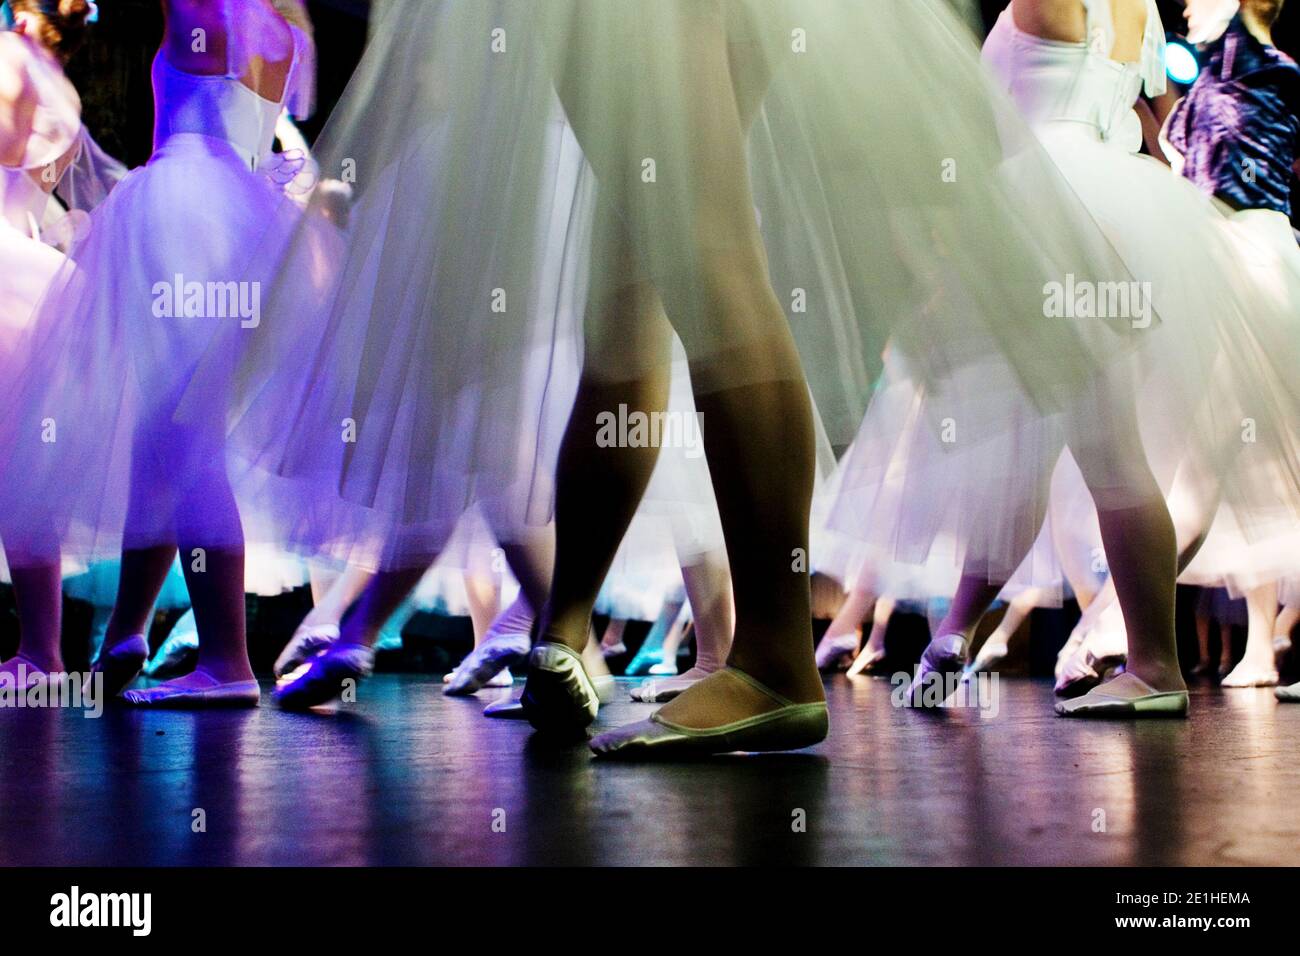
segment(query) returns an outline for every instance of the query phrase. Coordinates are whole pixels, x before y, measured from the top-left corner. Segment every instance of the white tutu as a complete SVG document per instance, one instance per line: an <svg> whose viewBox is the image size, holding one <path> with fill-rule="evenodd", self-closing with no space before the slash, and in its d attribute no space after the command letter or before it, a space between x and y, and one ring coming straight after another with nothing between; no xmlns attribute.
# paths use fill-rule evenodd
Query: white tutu
<svg viewBox="0 0 1300 956"><path fill-rule="evenodd" d="M1266 536L1278 526L1294 526L1300 505L1296 424L1300 417L1300 387L1292 371L1299 362L1294 306L1262 293L1236 246L1226 239L1217 213L1194 188L1158 163L1134 155L1141 133L1130 107L1143 82L1162 83L1160 24L1152 3L1143 63L1121 67L1093 45L1046 42L1022 33L1007 10L986 45L985 56L1024 107L1052 157L1123 260L1132 279L1098 284L1064 272L1051 287L1063 315L1126 316L1140 341L1136 352L1118 357L1066 413L1047 416L1034 409L1032 392L1017 395L1007 369L995 363L968 363L935 390L918 383L910 393L898 384L907 371L894 374L898 409L867 417L855 456L841 490L849 515L831 519L851 526L864 515L885 517L869 531L894 556L912 563L925 561L931 547L955 538L966 571L1006 582L1029 551L1049 502L1048 477L1066 443L1095 470L1099 449L1112 461L1136 460L1143 452L1167 491L1179 466L1192 461L1250 521L1252 532ZM1122 478L1102 474L1093 482L1111 510L1130 504ZM990 439L970 435L969 420L999 416L1007 427ZM1088 1L1092 25L1110 39L1108 6ZM958 300L965 288L961 278L936 262L947 295ZM1136 416L1142 449L1131 445L1123 422ZM1247 446L1240 438L1247 419L1259 441ZM935 433L919 424L926 420L939 425Z"/></svg>
<svg viewBox="0 0 1300 956"><path fill-rule="evenodd" d="M322 490L296 499L325 507L330 493L359 508L338 520L297 520L285 537L389 565L429 561L468 505L496 491L536 522L549 518L552 438L519 443L548 418L544 403L572 398L554 379L532 381L542 355L564 352L590 288L605 294L627 275L591 244L590 187L582 187L583 157L592 164L602 208L616 211L682 338L692 341L692 369L713 388L764 381L766 369L729 361L748 331L719 333L700 278L753 234L749 213L710 218L707 242L692 226L718 189L730 196L750 171L775 291L787 309L831 438L844 443L862 418L875 356L893 324L915 316L895 331L922 381L945 384L965 369L999 364L1008 387L1028 394L1026 409L1060 410L1134 337L1123 324L1042 320L1042 287L1067 266L1082 277L1125 274L1112 252L1026 131L1005 143L997 132L1015 128L1014 111L988 86L968 31L939 0L668 0L396 2L376 7L372 45L316 147L321 169L356 171L348 250L318 336L264 324L240 374L236 444L255 470ZM963 424L971 436L1001 434L1003 402L971 404ZM947 309L933 310L936 257L961 286ZM738 150L712 135L739 116L753 126ZM272 291L272 316L300 298L289 283ZM1013 178L998 171L1008 150L1020 158ZM355 441L339 442L340 421L355 423ZM562 107L583 148L574 152Z"/></svg>

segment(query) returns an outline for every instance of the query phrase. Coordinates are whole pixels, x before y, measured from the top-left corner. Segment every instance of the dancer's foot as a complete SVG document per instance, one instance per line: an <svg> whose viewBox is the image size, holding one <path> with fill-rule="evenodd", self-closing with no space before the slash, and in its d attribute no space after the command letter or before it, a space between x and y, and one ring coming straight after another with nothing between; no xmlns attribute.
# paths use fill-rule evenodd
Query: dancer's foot
<svg viewBox="0 0 1300 956"><path fill-rule="evenodd" d="M1292 638L1286 634L1280 634L1274 636L1272 641L1275 667L1280 671L1282 670L1287 658L1290 654L1293 646Z"/></svg>
<svg viewBox="0 0 1300 956"><path fill-rule="evenodd" d="M530 640L528 633L514 633L494 634L490 632L484 641L465 658L453 673L451 679L444 687L443 693L450 696L468 696L487 686L507 668L522 661L529 654Z"/></svg>
<svg viewBox="0 0 1300 956"><path fill-rule="evenodd" d="M1088 649L1081 647L1066 664L1059 675L1053 690L1057 696L1068 699L1081 696L1122 671L1126 663L1126 654L1108 654L1104 656L1098 656Z"/></svg>
<svg viewBox="0 0 1300 956"><path fill-rule="evenodd" d="M526 715L519 697L513 696L507 696L484 707L483 714L487 718L512 720L527 720Z"/></svg>
<svg viewBox="0 0 1300 956"><path fill-rule="evenodd" d="M21 654L19 654L0 664L0 680L11 689L18 692L25 691L47 680L51 672L61 671L61 666L56 664L44 666Z"/></svg>
<svg viewBox="0 0 1300 956"><path fill-rule="evenodd" d="M602 655L607 661L627 653L627 647L621 640L618 643L610 645L601 644L601 651Z"/></svg>
<svg viewBox="0 0 1300 956"><path fill-rule="evenodd" d="M1060 679L1065 668L1082 645L1086 635L1082 628L1076 626L1059 652L1054 667L1054 678Z"/></svg>
<svg viewBox="0 0 1300 956"><path fill-rule="evenodd" d="M1290 703L1300 703L1300 682L1290 685L1276 688L1274 693L1276 698L1279 702Z"/></svg>
<svg viewBox="0 0 1300 956"><path fill-rule="evenodd" d="M581 655L563 644L542 640L534 646L529 655L526 681L521 701L525 715L536 730L559 736L579 736L596 717L600 703L598 690L588 674Z"/></svg>
<svg viewBox="0 0 1300 956"><path fill-rule="evenodd" d="M1104 682L1079 698L1056 702L1055 711L1058 716L1098 718L1111 717L1135 718L1142 717L1186 717L1188 710L1188 694L1186 690L1159 691L1132 673L1123 673L1111 680Z"/></svg>
<svg viewBox="0 0 1300 956"><path fill-rule="evenodd" d="M591 748L598 756L623 758L697 756L738 751L764 752L803 749L824 740L828 732L828 716L825 701L794 702L770 689L743 672L729 666L701 680L646 720L605 733L591 740Z"/></svg>
<svg viewBox="0 0 1300 956"><path fill-rule="evenodd" d="M857 656L847 671L847 677L853 677L863 674L874 674L879 672L886 657L886 653L884 647L875 647L868 643Z"/></svg>
<svg viewBox="0 0 1300 956"><path fill-rule="evenodd" d="M826 635L819 641L815 653L816 664L819 671L825 672L838 670L844 667L857 649L860 638L855 632L836 636Z"/></svg>
<svg viewBox="0 0 1300 956"><path fill-rule="evenodd" d="M1278 671L1272 666L1271 662L1259 663L1244 658L1220 682L1222 687L1231 688L1274 687L1278 685L1279 679Z"/></svg>
<svg viewBox="0 0 1300 956"><path fill-rule="evenodd" d="M653 677L670 677L675 676L678 672L677 666L675 662L662 661L653 665L649 669L648 674Z"/></svg>
<svg viewBox="0 0 1300 956"><path fill-rule="evenodd" d="M1196 664L1191 670L1190 675L1195 678L1216 679L1218 678L1216 662L1207 659L1203 659Z"/></svg>
<svg viewBox="0 0 1300 956"><path fill-rule="evenodd" d="M311 625L304 624L298 628L276 661L273 670L276 677L282 677L296 670L336 642L341 634L337 624Z"/></svg>
<svg viewBox="0 0 1300 956"><path fill-rule="evenodd" d="M503 670L488 681L486 686L490 688L500 688L513 686L514 678L509 668Z"/></svg>
<svg viewBox="0 0 1300 956"><path fill-rule="evenodd" d="M260 689L257 681L251 677L233 680L223 680L200 668L189 674L150 688L126 691L122 698L128 703L140 707L181 708L255 707L260 701Z"/></svg>
<svg viewBox="0 0 1300 956"><path fill-rule="evenodd" d="M934 700L934 693L927 693L927 689L938 683L943 692L941 699L946 699L948 687L963 673L967 660L967 639L959 633L937 636L928 645L922 655L906 696L915 707L929 706Z"/></svg>
<svg viewBox="0 0 1300 956"><path fill-rule="evenodd" d="M982 646L972 662L966 669L967 676L986 671L996 670L1006 658L1009 652L1008 644L1001 640L988 639Z"/></svg>
<svg viewBox="0 0 1300 956"><path fill-rule="evenodd" d="M278 687L273 697L281 708L289 710L307 709L325 704L339 698L350 680L354 685L372 672L375 654L372 648L365 645L337 642L314 658L303 673Z"/></svg>
<svg viewBox="0 0 1300 956"><path fill-rule="evenodd" d="M176 624L157 650L144 666L143 672L146 677L155 678L164 678L168 675L179 673L187 669L197 655L199 643L193 612L189 611Z"/></svg>
<svg viewBox="0 0 1300 956"><path fill-rule="evenodd" d="M712 673L693 666L682 674L662 680L648 680L630 691L631 700L646 703L665 703L671 700Z"/></svg>
<svg viewBox="0 0 1300 956"><path fill-rule="evenodd" d="M116 698L139 675L148 656L148 645L144 634L126 636L112 645L105 645L92 665L86 680L88 686L97 674L103 673L103 693L108 698Z"/></svg>

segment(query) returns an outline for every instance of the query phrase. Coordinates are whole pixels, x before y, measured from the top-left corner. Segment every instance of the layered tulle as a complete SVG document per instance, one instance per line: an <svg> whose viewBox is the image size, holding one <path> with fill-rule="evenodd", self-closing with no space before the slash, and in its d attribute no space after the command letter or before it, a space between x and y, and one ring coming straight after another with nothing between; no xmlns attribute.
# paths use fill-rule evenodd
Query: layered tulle
<svg viewBox="0 0 1300 956"><path fill-rule="evenodd" d="M1106 372L1135 343L1129 322L1044 317L1044 286L1069 274L1091 281L1128 279L1128 273L1056 170L983 74L969 30L939 0L663 0L558 0L394 1L376 6L371 46L316 148L322 174L347 179L356 193L344 257L318 333L304 340L290 323L263 322L238 372L234 447L271 486L288 481L321 489L315 516L293 516L286 540L388 565L429 560L469 504L503 488L526 522L549 519L552 438L534 425L572 397L540 358L568 351L577 319L602 309L631 280L652 282L689 353L695 389L730 388L768 379L770 369L731 358L771 331L715 324L713 303L733 261L760 241L831 441L846 445L862 419L880 349L891 333L927 390L961 404L962 435L981 443L1006 433L1004 390L1030 415L1052 415L1105 388ZM594 221L615 225L635 251L634 267L592 238ZM268 316L281 316L300 298L291 279L272 288Z"/></svg>
<svg viewBox="0 0 1300 956"><path fill-rule="evenodd" d="M49 286L16 361L18 371L3 384L7 412L0 437L0 468L6 503L5 533L10 546L40 557L56 549L80 561L113 556L122 548L174 543L180 535L208 547L239 547L245 538L227 480L224 429L230 390L218 375L204 380L202 396L194 393L194 373L217 341L234 352L223 359L228 369L255 340L242 334L266 319L261 294L281 260L267 251L288 240L299 220L268 181L251 172L228 143L197 135L180 135L163 144L147 166L128 175L93 213L91 228ZM244 515L254 543L275 544L274 535L259 530L255 515ZM176 413L186 393L203 413L183 420ZM293 313L290 320L309 321L313 313L307 307ZM321 223L315 235L327 237L331 228ZM309 266L297 273L308 287Z"/></svg>
<svg viewBox="0 0 1300 956"><path fill-rule="evenodd" d="M996 363L974 363L952 375L940 391L896 368L892 387L866 417L831 525L882 543L887 554L917 563L955 539L966 572L1001 582L1016 572L1049 505L1048 477L1064 445L1087 470L1096 505L1113 510L1125 507L1124 474L1148 462L1162 488L1196 504L1202 513L1182 516L1187 524L1207 527L1220 500L1247 541L1265 542L1290 533L1300 519L1299 384L1292 371L1299 360L1294 273L1277 252L1249 251L1219 210L1162 164L1134 154L1141 137L1130 106L1144 80L1158 83L1160 26L1152 6L1145 60L1135 67L1113 63L1085 44L1051 43L1024 34L1005 13L984 51L1005 85L1017 95L1049 154L1119 254L1132 278L1098 285L1068 273L1058 285L1064 310L1129 316L1138 348L1103 366L1096 389L1080 390L1073 405L1056 416L1040 414ZM962 431L973 407L999 413L1007 428L987 440ZM945 292L959 299L964 285L949 275ZM915 424L926 418L945 423L937 435Z"/></svg>

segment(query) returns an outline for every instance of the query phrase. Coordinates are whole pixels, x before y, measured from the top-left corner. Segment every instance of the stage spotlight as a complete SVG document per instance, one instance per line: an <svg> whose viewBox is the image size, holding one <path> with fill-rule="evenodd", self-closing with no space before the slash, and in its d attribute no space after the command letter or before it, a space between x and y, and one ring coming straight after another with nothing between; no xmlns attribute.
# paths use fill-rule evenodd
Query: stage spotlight
<svg viewBox="0 0 1300 956"><path fill-rule="evenodd" d="M1169 77L1176 82L1183 85L1190 85L1194 83L1200 71L1200 64L1197 52L1193 46L1181 38L1170 38L1167 46L1166 59L1166 66Z"/></svg>

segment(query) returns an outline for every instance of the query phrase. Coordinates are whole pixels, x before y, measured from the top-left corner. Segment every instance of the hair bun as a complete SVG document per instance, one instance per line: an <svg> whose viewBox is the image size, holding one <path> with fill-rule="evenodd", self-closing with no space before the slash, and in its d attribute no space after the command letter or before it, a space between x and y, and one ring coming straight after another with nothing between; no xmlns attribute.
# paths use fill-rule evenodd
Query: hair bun
<svg viewBox="0 0 1300 956"><path fill-rule="evenodd" d="M88 0L60 0L59 5L59 14L66 19L83 18L88 17L91 11L91 6Z"/></svg>

